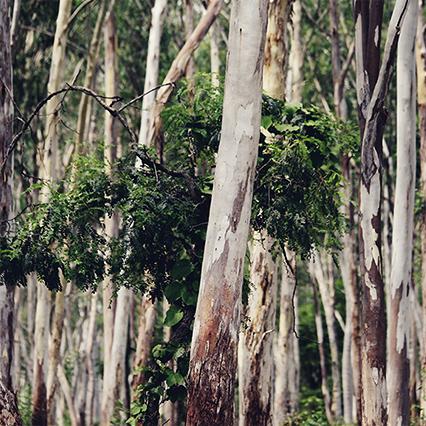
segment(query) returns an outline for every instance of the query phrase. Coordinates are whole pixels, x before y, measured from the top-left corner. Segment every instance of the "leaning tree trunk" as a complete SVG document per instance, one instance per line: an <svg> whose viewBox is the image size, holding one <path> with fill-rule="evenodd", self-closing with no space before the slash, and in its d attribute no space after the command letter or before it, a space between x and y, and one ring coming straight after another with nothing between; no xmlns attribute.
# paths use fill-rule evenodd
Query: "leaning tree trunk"
<svg viewBox="0 0 426 426"><path fill-rule="evenodd" d="M275 321L277 284L276 267L271 253L275 241L264 231L254 234L252 242L250 280L254 287L250 295L246 311L247 325L240 334L239 351L239 400L240 404L239 417L239 425L271 425L273 404L272 395L273 349ZM278 99L284 99L285 89L286 34L289 4L287 0L279 0L270 3L269 8L263 74L263 88L266 94Z"/></svg>
<svg viewBox="0 0 426 426"><path fill-rule="evenodd" d="M12 190L13 184L13 154L9 151L13 133L13 109L12 98L13 94L12 79L12 65L10 35L10 5L8 0L0 0L0 91L2 95L0 99L0 241L4 238L9 227L8 222L11 218L13 206ZM12 377L11 373L14 339L14 321L13 317L14 309L14 286L10 283L4 282L4 278L0 275L0 346L1 350L0 363L0 424L15 426L22 424L18 411L16 398L12 386Z"/></svg>
<svg viewBox="0 0 426 426"><path fill-rule="evenodd" d="M178 53L164 79L162 84L171 83L175 83L185 74L187 66L191 58L193 53L198 47L202 41L219 14L223 4L223 0L210 0L207 10L192 33ZM151 112L149 127L146 141L146 145L151 146L155 146L159 157L162 158L161 128L161 113L164 107L171 95L174 87L170 84L158 90L155 102Z"/></svg>
<svg viewBox="0 0 426 426"><path fill-rule="evenodd" d="M240 321L241 289L249 226L254 177L257 158L257 151L260 129L262 72L267 19L268 0L253 0L249 8L240 0L234 0L231 13L228 60L226 78L221 139L217 161L201 276L201 281L195 318L190 361L187 425L231 425L234 420L234 391L238 336Z"/></svg>
<svg viewBox="0 0 426 426"><path fill-rule="evenodd" d="M409 368L408 347L412 318L411 296L410 298L412 267L414 213L414 203L416 168L416 112L415 51L415 43L418 8L418 0L409 0L409 6L402 27L398 46L397 63L397 165L392 243L392 264L391 268L389 341L388 386L388 407L389 424L409 425Z"/></svg>
<svg viewBox="0 0 426 426"><path fill-rule="evenodd" d="M422 11L420 12L417 30L417 49L416 53L417 71L417 92L419 116L420 150L420 188L424 204L426 197L426 41L423 15ZM426 208L423 206L421 218L421 251L422 273L421 283L422 285L422 333L420 336L423 343L421 346L420 373L421 375L420 379L421 383L420 390L420 418L426 417L426 320ZM422 1L420 6L424 7L424 1Z"/></svg>
<svg viewBox="0 0 426 426"><path fill-rule="evenodd" d="M380 56L380 31L383 8L383 2L376 2L370 14L367 1L357 0L355 4L357 77L357 92L362 140L361 151L360 196L359 204L360 214L359 232L361 279L363 289L362 348L362 379L362 423L368 425L381 425L387 423L386 390L386 332L385 299L382 275L381 236L381 208L382 140L385 118L383 107L387 93L401 25L408 5L408 0L397 0L390 23L381 67L379 70Z"/></svg>
<svg viewBox="0 0 426 426"><path fill-rule="evenodd" d="M46 368L45 364L48 341L50 305L48 290L43 284L39 283L37 289L37 298L34 343L34 366L32 400L33 408L32 421L33 425L41 426L47 424ZM65 52L67 41L67 34L66 27L70 16L72 0L60 0L56 29L52 51L52 58L47 92L51 93L59 89L64 79ZM49 179L54 182L58 176L58 138L57 127L59 119L60 98L54 97L46 103L46 135L44 143L43 156L40 162L40 173L42 178ZM47 187L41 192L41 201L46 202L49 196Z"/></svg>

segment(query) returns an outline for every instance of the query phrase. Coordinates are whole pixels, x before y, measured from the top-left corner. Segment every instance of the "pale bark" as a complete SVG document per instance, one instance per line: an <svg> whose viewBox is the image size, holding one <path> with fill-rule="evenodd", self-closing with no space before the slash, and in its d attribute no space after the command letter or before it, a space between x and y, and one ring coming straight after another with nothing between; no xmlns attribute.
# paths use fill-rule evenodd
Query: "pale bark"
<svg viewBox="0 0 426 426"><path fill-rule="evenodd" d="M271 253L275 241L264 231L254 235L252 243L251 258L250 281L254 287L250 295L246 315L248 323L240 335L238 354L239 374L239 399L240 403L239 418L240 425L266 425L272 423L273 398L272 386L273 352L277 285L276 266ZM286 44L287 24L289 13L289 4L287 0L270 1L268 12L268 22L265 47L263 74L263 88L266 94L277 99L284 99L285 89Z"/></svg>
<svg viewBox="0 0 426 426"><path fill-rule="evenodd" d="M84 82L84 87L93 88L95 73L95 69L98 58L103 26L107 8L106 0L101 0L97 19L90 43L88 52L85 77ZM83 143L87 138L91 114L90 109L90 105L92 101L91 97L82 94L80 100L76 132L76 137L74 151L77 155L83 151Z"/></svg>
<svg viewBox="0 0 426 426"><path fill-rule="evenodd" d="M331 361L332 389L331 410L334 421L338 421L342 415L341 406L342 402L340 368L339 355L335 322L335 294L332 261L331 256L324 253L317 253L314 260L310 260L309 271L311 275L317 282L324 310L330 349Z"/></svg>
<svg viewBox="0 0 426 426"><path fill-rule="evenodd" d="M272 388L273 354L272 350L275 322L277 281L276 266L271 253L275 241L264 231L254 233L250 257L250 281L254 288L250 292L245 314L247 323L243 326L243 330L240 334L238 353L239 385L239 425L270 425L272 420Z"/></svg>
<svg viewBox="0 0 426 426"><path fill-rule="evenodd" d="M57 367L60 361L60 349L62 337L62 333L65 310L65 300L64 293L65 289L57 292L55 296L54 311L51 336L49 340L48 355L49 365L48 363L47 385L46 389L47 399L47 419L48 425L55 425L55 419L54 400L57 384ZM61 274L61 281L65 282Z"/></svg>
<svg viewBox="0 0 426 426"><path fill-rule="evenodd" d="M331 399L327 382L327 376L326 360L324 344L324 336L322 319L320 303L318 295L318 288L315 280L313 280L313 291L315 314L315 322L318 345L319 356L321 377L321 390L323 397L326 416L329 423L333 425L333 417L331 409Z"/></svg>
<svg viewBox="0 0 426 426"><path fill-rule="evenodd" d="M360 209L359 239L360 249L361 280L364 291L363 303L362 336L363 341L362 354L362 423L368 425L379 425L387 423L386 390L386 381L385 377L386 363L385 301L382 275L381 236L381 175L382 161L381 152L382 138L385 121L383 106L387 93L401 25L409 0L398 0L395 5L389 27L382 63L380 67L380 31L383 8L383 2L377 2L376 7L372 9L374 13L368 13L368 3L358 0L355 4L357 77L357 92L362 140L361 150Z"/></svg>
<svg viewBox="0 0 426 426"><path fill-rule="evenodd" d="M0 238L4 237L9 229L9 221L12 217L13 203L13 154L8 153L13 133L13 107L12 98L13 94L12 65L10 38L10 5L8 0L0 0L0 91L2 95L0 99L0 221ZM17 403L12 384L12 371L14 339L14 286L10 283L4 281L4 277L0 275L0 346L1 350L0 359L0 424L21 425L21 421L18 411Z"/></svg>
<svg viewBox="0 0 426 426"><path fill-rule="evenodd" d="M74 403L70 386L67 379L62 365L58 365L58 380L60 384L65 400L67 404L68 412L72 426L78 426L79 424L77 413L75 409Z"/></svg>
<svg viewBox="0 0 426 426"><path fill-rule="evenodd" d="M297 333L297 309L296 276L296 257L294 253L287 249L282 263L282 271L279 307L280 305L279 329L274 350L275 354L275 375L273 424L278 426L282 425L288 415L295 413L298 407L299 374L298 340L295 334L295 329Z"/></svg>
<svg viewBox="0 0 426 426"><path fill-rule="evenodd" d="M210 31L210 62L212 78L212 84L215 88L219 85L220 67L221 63L220 58L220 27L219 22L217 19L212 25Z"/></svg>
<svg viewBox="0 0 426 426"><path fill-rule="evenodd" d="M117 401L120 400L119 396L124 377L128 335L129 313L129 302L131 290L122 287L118 292L115 318L114 323L114 332L109 369L106 374L101 406L101 424L107 426L109 425Z"/></svg>
<svg viewBox="0 0 426 426"><path fill-rule="evenodd" d="M135 372L132 381L132 386L133 392L136 392L139 385L143 383L143 373L142 368L147 365L149 358L152 345L155 322L157 314L155 305L147 296L143 296L140 307L139 318L138 333L135 357L133 365Z"/></svg>
<svg viewBox="0 0 426 426"><path fill-rule="evenodd" d="M48 289L40 282L37 287L37 298L34 341L34 362L33 385L32 402L33 406L32 423L41 426L47 424L46 368L45 364L48 341L50 305ZM60 97L54 97L46 103L46 135L42 152L43 156L40 160L40 173L41 177L55 182L58 177L58 130ZM65 52L67 41L67 32L65 28L70 15L72 0L60 0L54 40L48 86L48 94L58 90L64 79ZM46 202L49 196L47 186L41 193L41 201Z"/></svg>
<svg viewBox="0 0 426 426"><path fill-rule="evenodd" d="M415 61L415 43L418 8L418 0L409 0L409 6L402 27L398 46L397 63L397 166L394 211L394 222L392 238L392 261L390 295L390 321L388 325L389 339L388 386L389 424L409 425L409 369L408 348L410 333L413 317L410 296L411 286L414 216L414 203L416 168L416 104Z"/></svg>
<svg viewBox="0 0 426 426"><path fill-rule="evenodd" d="M249 9L241 0L234 0L231 11L228 62L226 78L221 139L217 160L198 299L193 332L190 363L187 425L232 424L234 417L234 390L241 298L241 289L250 217L254 175L256 166L260 123L261 105L262 70L267 19L267 0L255 0Z"/></svg>
<svg viewBox="0 0 426 426"><path fill-rule="evenodd" d="M223 4L223 0L211 0L205 13L195 28L193 32L179 52L173 62L166 76L163 81L163 84L177 82L185 73L189 61L203 39L219 14ZM172 93L174 87L167 85L158 90L155 102L151 111L150 126L148 130L148 135L145 144L149 146L155 146L159 157L162 158L162 143L160 142L161 128L161 119L160 115Z"/></svg>
<svg viewBox="0 0 426 426"><path fill-rule="evenodd" d="M303 69L304 57L302 37L302 7L301 0L294 0L292 15L292 26L293 30L292 34L291 59L291 82L290 99L294 102L302 102L303 78Z"/></svg>
<svg viewBox="0 0 426 426"><path fill-rule="evenodd" d="M164 19L167 5L167 0L156 0L154 6L151 11L151 26L149 35L144 86L144 94L158 85L159 64L160 50L160 45ZM154 91L143 97L140 129L139 136L139 145L143 145L150 146L150 141L148 137L148 132L150 128L151 111L155 102L156 94Z"/></svg>

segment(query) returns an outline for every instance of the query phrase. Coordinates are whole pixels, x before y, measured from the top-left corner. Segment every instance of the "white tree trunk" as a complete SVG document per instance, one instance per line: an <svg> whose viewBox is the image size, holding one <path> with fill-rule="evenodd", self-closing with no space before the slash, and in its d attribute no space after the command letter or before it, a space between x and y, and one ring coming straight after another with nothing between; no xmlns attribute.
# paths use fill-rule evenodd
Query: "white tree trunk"
<svg viewBox="0 0 426 426"><path fill-rule="evenodd" d="M247 241L260 126L262 74L267 18L268 0L254 0L249 8L240 0L235 0L231 9L229 49L225 89L221 141L218 154L202 269L201 280L193 332L189 378L189 388L187 425L230 424L234 421L233 413L235 373L237 361L237 347L240 318L241 290Z"/></svg>
<svg viewBox="0 0 426 426"><path fill-rule="evenodd" d="M156 0L154 6L151 11L152 15L151 20L151 26L149 36L146 63L146 69L144 87L144 94L158 85L160 46L164 18L166 13L167 0ZM139 145L144 145L149 146L150 142L148 138L148 132L150 128L150 123L151 111L155 101L156 95L154 91L143 97L140 129L139 136Z"/></svg>
<svg viewBox="0 0 426 426"><path fill-rule="evenodd" d="M388 419L390 424L407 425L409 421L409 367L408 348L411 324L413 319L410 292L412 288L411 279L412 267L415 180L416 176L416 118L415 43L418 8L418 0L409 0L409 6L402 27L398 46L397 63L397 165L392 243L392 258L390 300L389 346L388 381Z"/></svg>

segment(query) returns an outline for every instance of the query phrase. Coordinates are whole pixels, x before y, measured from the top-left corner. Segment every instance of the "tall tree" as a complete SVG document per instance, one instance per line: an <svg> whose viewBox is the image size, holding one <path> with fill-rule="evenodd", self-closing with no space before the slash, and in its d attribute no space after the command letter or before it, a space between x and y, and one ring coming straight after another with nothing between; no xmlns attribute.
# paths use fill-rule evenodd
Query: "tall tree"
<svg viewBox="0 0 426 426"><path fill-rule="evenodd" d="M267 20L268 1L264 0L254 0L249 8L240 0L233 0L230 23L229 48L224 97L221 139L217 160L201 277L192 341L189 380L187 425L233 424L234 391L238 336L240 317L241 290L248 233L259 136L261 108L262 70Z"/></svg>
<svg viewBox="0 0 426 426"><path fill-rule="evenodd" d="M423 9L425 4L424 0L420 2L421 9L418 15L416 56L417 68L417 92L419 119L420 147L420 190L422 195L422 199L426 201L426 38L423 15ZM426 240L426 209L423 208L421 218L421 247L422 277L421 281L422 293L422 308L421 319L423 324L421 338L422 343L421 348L420 370L421 374L420 381L421 385L420 398L420 416L426 416L426 346L424 342L426 342Z"/></svg>
<svg viewBox="0 0 426 426"><path fill-rule="evenodd" d="M356 0L355 4L357 83L357 95L361 133L361 158L359 214L360 212L359 233L361 280L363 291L361 376L362 386L362 423L370 425L387 424L386 369L386 332L385 301L382 275L381 236L381 208L382 140L385 122L384 103L387 93L401 25L408 5L408 0L398 0L395 5L389 26L383 58L380 67L380 36L384 2Z"/></svg>
<svg viewBox="0 0 426 426"><path fill-rule="evenodd" d="M10 34L10 5L8 0L0 0L0 7L0 137L0 242L4 237L9 228L9 221L12 215L13 205L12 191L13 183L13 155L9 150L13 134L13 109L12 64ZM12 386L12 378L11 374L14 337L14 286L4 281L4 277L0 275L0 346L1 350L0 365L0 423L13 426L22 424L18 412L16 398Z"/></svg>
<svg viewBox="0 0 426 426"><path fill-rule="evenodd" d="M397 55L397 162L393 228L392 241L392 258L390 292L390 312L388 328L389 336L388 392L389 424L409 424L409 366L408 349L410 330L412 322L412 312L410 292L413 288L411 283L413 243L415 182L416 174L416 89L415 66L415 43L418 9L418 0L409 0L409 6L402 26Z"/></svg>
<svg viewBox="0 0 426 426"><path fill-rule="evenodd" d="M45 364L48 341L50 305L50 296L46 287L41 283L37 288L37 299L34 342L34 352L33 389L32 398L33 410L32 421L34 425L47 425L46 368ZM40 160L40 174L42 178L55 182L58 177L59 162L58 145L58 128L60 99L54 96L46 103L46 131L43 149ZM60 0L54 39L48 85L48 92L51 93L59 89L64 80L65 51L67 43L67 26L70 15L72 0ZM48 190L46 186L41 193L41 201L46 202L49 196Z"/></svg>
<svg viewBox="0 0 426 426"><path fill-rule="evenodd" d="M273 348L275 320L277 284L277 269L273 258L274 240L264 231L254 233L251 243L250 258L250 281L254 287L250 294L246 310L247 325L240 335L239 350L239 383L240 425L264 425L271 424L273 404L272 396ZM263 88L266 94L277 99L284 99L285 87L286 39L288 18L290 6L288 0L278 0L269 4L263 75Z"/></svg>

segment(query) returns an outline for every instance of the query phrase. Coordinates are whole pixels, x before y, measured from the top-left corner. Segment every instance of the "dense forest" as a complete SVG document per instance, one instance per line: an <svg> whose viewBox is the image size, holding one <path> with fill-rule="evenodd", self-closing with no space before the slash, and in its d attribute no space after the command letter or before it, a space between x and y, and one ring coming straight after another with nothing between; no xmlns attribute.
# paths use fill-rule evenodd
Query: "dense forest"
<svg viewBox="0 0 426 426"><path fill-rule="evenodd" d="M391 426L426 425L426 0L0 0L0 426L181 425L232 426L336 425Z"/></svg>

